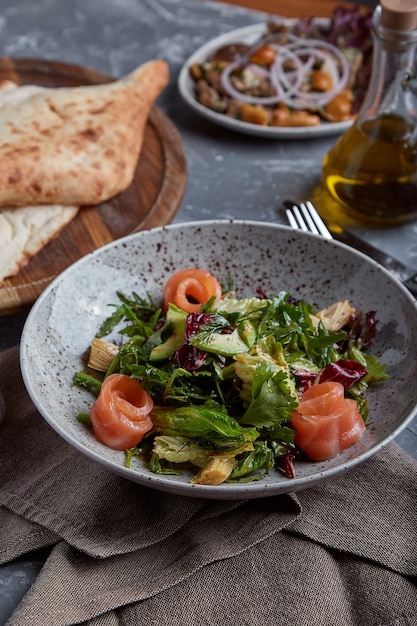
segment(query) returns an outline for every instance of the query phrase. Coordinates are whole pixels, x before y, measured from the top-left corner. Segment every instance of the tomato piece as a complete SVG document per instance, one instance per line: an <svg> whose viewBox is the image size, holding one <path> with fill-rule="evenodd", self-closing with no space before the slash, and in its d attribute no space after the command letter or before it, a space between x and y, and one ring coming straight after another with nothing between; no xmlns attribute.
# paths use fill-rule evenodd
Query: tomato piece
<svg viewBox="0 0 417 626"><path fill-rule="evenodd" d="M271 46L267 45L262 45L253 52L248 60L252 63L260 65L271 66L275 59L277 53L275 49Z"/></svg>

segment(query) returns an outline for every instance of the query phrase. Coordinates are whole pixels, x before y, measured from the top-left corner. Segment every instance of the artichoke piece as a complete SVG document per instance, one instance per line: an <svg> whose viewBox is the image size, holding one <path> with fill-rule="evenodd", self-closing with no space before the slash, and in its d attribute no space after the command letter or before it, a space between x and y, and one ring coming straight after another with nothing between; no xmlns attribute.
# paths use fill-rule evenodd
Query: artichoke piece
<svg viewBox="0 0 417 626"><path fill-rule="evenodd" d="M339 331L350 321L351 317L355 315L356 311L349 303L346 299L345 301L339 301L334 303L329 307L322 310L314 316L312 316L313 325L318 326L318 321L321 321L325 327L330 332L335 332Z"/></svg>
<svg viewBox="0 0 417 626"><path fill-rule="evenodd" d="M92 342L89 356L88 367L97 371L103 372L107 372L113 360L118 352L118 346L95 337Z"/></svg>
<svg viewBox="0 0 417 626"><path fill-rule="evenodd" d="M160 435L155 437L154 446L154 452L160 459L164 459L172 463L190 463L197 467L202 468L198 474L191 480L191 483L213 485L219 484L228 478L237 463L236 456L245 453L250 453L253 449L253 444L249 442L245 443L235 450L217 453L212 449L201 448L198 444L185 437L179 436L170 436Z"/></svg>
<svg viewBox="0 0 417 626"><path fill-rule="evenodd" d="M225 458L221 456L213 456L208 459L206 464L190 482L193 484L208 485L218 485L225 481L230 475L237 463L235 457Z"/></svg>

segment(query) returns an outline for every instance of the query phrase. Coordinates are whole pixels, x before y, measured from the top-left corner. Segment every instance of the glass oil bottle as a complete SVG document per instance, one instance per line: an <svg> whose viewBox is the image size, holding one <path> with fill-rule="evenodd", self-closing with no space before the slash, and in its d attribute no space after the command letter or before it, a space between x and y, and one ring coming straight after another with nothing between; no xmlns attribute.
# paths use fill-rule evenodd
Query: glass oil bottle
<svg viewBox="0 0 417 626"><path fill-rule="evenodd" d="M369 86L361 108L354 123L338 141L323 160L323 182L334 199L356 220L379 226L390 226L417 219L417 0L381 0L373 15L373 64Z"/></svg>

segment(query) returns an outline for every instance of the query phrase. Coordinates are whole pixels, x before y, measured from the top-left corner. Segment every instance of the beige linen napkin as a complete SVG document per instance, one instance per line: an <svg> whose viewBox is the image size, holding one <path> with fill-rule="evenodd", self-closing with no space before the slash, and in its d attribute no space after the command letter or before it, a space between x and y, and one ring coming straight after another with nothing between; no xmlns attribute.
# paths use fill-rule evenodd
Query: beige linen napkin
<svg viewBox="0 0 417 626"><path fill-rule="evenodd" d="M417 534L416 501L417 465L394 443L359 467L335 479L300 493L245 502L208 501L164 494L126 481L91 461L67 445L40 417L26 393L20 376L17 349L0 353L0 387L5 395L7 411L0 429L0 455L2 466L0 482L0 562L6 562L39 547L51 546L51 553L37 580L9 621L7 626L121 625L176 624L183 626L226 624L313 626L317 624L340 626L406 625L417 624L416 554Z"/></svg>

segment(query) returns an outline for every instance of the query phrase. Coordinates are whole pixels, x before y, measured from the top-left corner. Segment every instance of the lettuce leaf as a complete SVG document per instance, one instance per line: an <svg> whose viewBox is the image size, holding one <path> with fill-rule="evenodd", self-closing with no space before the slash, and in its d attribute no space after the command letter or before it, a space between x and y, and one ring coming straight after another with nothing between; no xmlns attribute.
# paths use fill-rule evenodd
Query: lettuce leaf
<svg viewBox="0 0 417 626"><path fill-rule="evenodd" d="M226 410L223 406L213 402L208 402L202 406L195 405L180 407L158 406L153 408L151 415L154 431L166 435L175 436L179 435L196 441L201 447L208 446L216 450L230 450L238 448L247 441L252 442L258 438L259 434L255 429L242 427L233 417L229 416Z"/></svg>
<svg viewBox="0 0 417 626"><path fill-rule="evenodd" d="M256 367L256 372L252 384L252 400L249 406L243 415L239 420L239 424L248 424L260 429L270 427L277 423L290 420L291 416L291 412L295 411L298 405L298 401L292 392L292 388L287 373L283 371L274 372L267 363L261 363Z"/></svg>

